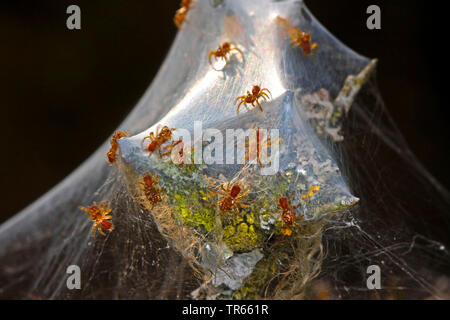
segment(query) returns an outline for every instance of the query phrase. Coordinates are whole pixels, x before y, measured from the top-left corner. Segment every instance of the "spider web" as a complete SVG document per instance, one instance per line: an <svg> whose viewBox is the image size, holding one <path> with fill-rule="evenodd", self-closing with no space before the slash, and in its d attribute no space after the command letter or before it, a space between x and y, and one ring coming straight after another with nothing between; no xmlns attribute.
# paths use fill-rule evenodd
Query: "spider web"
<svg viewBox="0 0 450 320"><path fill-rule="evenodd" d="M196 0L188 16L156 78L140 101L117 130L132 131L131 138L120 140L121 160L133 171L138 173L154 167L140 144L141 139L160 124L192 130L195 120L222 130L231 126L249 128L259 116L262 124L269 119L269 126L284 128L287 148L282 151L281 170L292 161L292 152L306 151L327 159L338 172L328 184L329 188L316 196L317 203L328 203L338 190L345 199L360 199L356 206L345 208L335 215L323 215L324 227L320 232L320 241L324 254L318 275L308 280L304 298L373 299L449 298L449 193L422 166L411 152L384 105L372 70L355 94L343 90L350 76L357 77L371 64L370 60L357 54L333 37L312 15L301 1L265 1L236 0L220 1ZM0 226L0 297L32 299L101 299L146 299L189 298L192 292L204 284L204 280L198 277L186 254L178 249L168 234L164 234L154 216L136 200L125 171L110 166L104 159L110 143L106 142L67 178L37 201ZM115 230L106 237L90 237L91 221L78 208L104 200L111 202ZM276 22L278 16L287 18L294 27L310 31L319 48L313 56L305 56L280 35ZM265 112L242 110L242 117L236 117L234 99L255 84L261 84L271 90L274 100L264 106ZM220 72L210 69L206 52L232 38L244 51L245 60L234 59ZM66 268L77 264L82 270L82 290L68 290ZM381 266L382 290L369 290L366 285L367 269L371 265ZM348 113L331 127L329 119L319 117L324 110L336 111L339 103ZM209 166L210 172L230 178L237 173L227 167ZM278 116L289 111L285 119ZM320 179L322 171L313 176Z"/></svg>

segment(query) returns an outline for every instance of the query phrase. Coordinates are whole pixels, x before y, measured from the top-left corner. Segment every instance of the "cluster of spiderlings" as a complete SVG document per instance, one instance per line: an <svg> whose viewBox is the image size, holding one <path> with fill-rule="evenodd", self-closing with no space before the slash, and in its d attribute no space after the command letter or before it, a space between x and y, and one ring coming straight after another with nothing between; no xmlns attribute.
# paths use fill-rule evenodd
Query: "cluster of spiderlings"
<svg viewBox="0 0 450 320"><path fill-rule="evenodd" d="M222 212L230 211L233 209L240 215L239 208L244 208L248 206L238 200L242 198L249 192L248 188L242 191L243 186L239 183L231 185L231 181L227 183L220 185L220 190L209 192L222 198L216 202ZM266 88L262 88L258 85L254 85L251 92L247 91L246 95L239 96L235 99L235 103L238 103L236 113L239 114L240 107L243 105L247 106L258 107L261 112L263 111L260 101L262 99L267 102L270 98L271 92ZM277 21L282 25L291 37L291 41L295 42L295 46L300 46L305 54L311 54L311 50L317 49L317 43L311 44L311 35L291 26L287 20L277 17ZM278 219L282 221L282 225L281 233L288 236L292 234L291 227L296 225L296 216L295 209L301 205L292 206L289 198L282 197L279 201L281 209ZM209 51L208 57L210 65L216 70L212 63L212 58L225 60L225 67L228 62L230 54L234 51L239 52L243 58L243 53L234 42L225 42L217 48L219 49ZM269 146L273 143L270 138L262 139L259 128L256 128L256 155L250 155L250 142L248 138L245 141L247 150L245 154L244 162L248 159L254 158L260 167L262 167L261 156L261 148ZM318 186L312 188L307 195L302 195L302 199L312 196L314 191L318 191L320 187Z"/></svg>
<svg viewBox="0 0 450 320"><path fill-rule="evenodd" d="M260 98L264 99L264 101L268 101L270 98L268 94L272 95L267 88L262 88L258 85L254 85L251 92L249 91L244 95L237 97L234 103L240 102L239 103L236 110L237 115L241 106L245 104L245 106L250 105L253 107L258 107L262 112L263 110L259 101ZM219 45L218 49L209 51L208 57L210 65L217 71L221 70L216 69L212 63L212 56L215 60L220 59L225 60L225 67L227 64L229 59L229 55L234 51L239 52L243 58L243 52L237 47L236 43L232 42L224 42L223 44Z"/></svg>
<svg viewBox="0 0 450 320"><path fill-rule="evenodd" d="M249 188L244 189L240 183L231 184L227 183L220 185L220 190L209 192L222 198L217 203L222 213L234 210L239 214L239 208L244 208L248 206L240 201L248 192ZM162 158L169 154L175 146L182 144L181 140L172 141L172 131L177 129L164 126L161 130L157 129L155 133L151 132L148 136L144 137L143 142L148 139L151 141L145 149L151 156L156 150ZM317 43L311 43L311 34L300 30L292 26L287 19L277 17L278 22L291 38L291 42L302 48L304 54L309 54L317 48ZM271 94L270 90L254 84L252 90L243 95L236 98L235 103L238 103L236 112L238 115L241 105L256 107L263 111L260 100L269 101ZM282 234L289 236L292 232L290 227L295 225L295 209L300 205L292 206L290 200L283 196L279 201L280 213L278 220L282 220ZM162 190L156 186L159 180L157 176L146 174L143 177L143 186L144 194L153 209L154 205L162 201L161 194ZM220 44L217 50L211 50L208 55L209 62L214 69L212 58L216 60L221 59L227 64L230 56L233 52L239 53L243 58L243 53L233 41ZM256 155L250 155L250 150L246 151L245 160L255 158L259 166L262 167L260 148L272 145L270 138L262 139L259 129L257 127ZM115 164L118 145L117 140L127 136L128 132L117 131L110 140L111 148L107 154L107 158L110 164ZM188 12L192 6L193 0L182 0L180 8L176 13L174 19L175 24L180 28L185 19ZM103 233L100 225L110 232L113 228L111 223L104 219L96 221L94 227ZM302 200L310 196L320 187L313 187L307 195L302 195ZM182 145L178 154L182 160L184 156ZM168 145L163 152L162 145L169 141ZM249 146L249 139L246 139L246 146ZM95 206L91 206L92 210L95 211ZM181 160L179 164L185 163ZM103 212L99 208L98 212Z"/></svg>
<svg viewBox="0 0 450 320"><path fill-rule="evenodd" d="M114 228L113 224L109 221L113 218L109 214L113 209L103 201L98 206L96 202L92 205L88 207L80 207L80 209L88 213L89 217L94 223L92 230L92 236L95 236L97 229L102 236L107 236L103 230L103 229L111 232ZM117 141L122 138L127 136L129 132L116 131L113 136L110 140L111 147L107 154L107 158L108 162L112 165L116 163L117 151L119 146Z"/></svg>
<svg viewBox="0 0 450 320"><path fill-rule="evenodd" d="M152 132L148 136L143 139L143 141L150 139L151 141L145 150L152 155L157 149L160 156L160 158L170 153L173 148L182 143L181 139L176 142L172 141L172 133L175 129L174 128L170 129L165 125L160 132L157 128L156 134ZM111 222L107 221L113 218L108 214L112 209L106 207L105 202L102 202L99 208L96 203L88 208L80 207L83 211L88 212L92 221L94 221L93 234L94 236L97 229L102 235L106 235L101 228L111 232L114 228ZM163 191L157 187L159 180L158 176L153 176L149 174L145 174L143 177L143 189L145 197L151 203L151 207L153 210L154 205L162 201L161 192ZM107 154L107 159L110 164L114 164L116 161L117 151L119 147L117 140L127 136L129 132L116 131L110 141L111 147ZM167 142L170 142L166 152L162 152L162 145ZM183 148L179 152L180 157L183 158ZM179 164L184 164L181 160Z"/></svg>

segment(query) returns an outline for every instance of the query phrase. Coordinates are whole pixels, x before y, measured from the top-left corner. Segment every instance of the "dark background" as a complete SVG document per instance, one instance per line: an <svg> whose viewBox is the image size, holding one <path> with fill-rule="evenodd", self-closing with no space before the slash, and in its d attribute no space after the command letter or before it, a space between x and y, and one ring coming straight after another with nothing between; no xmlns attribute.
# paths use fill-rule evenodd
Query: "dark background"
<svg viewBox="0 0 450 320"><path fill-rule="evenodd" d="M10 0L0 3L0 94L2 143L0 160L1 196L0 222L16 213L51 188L72 171L108 138L149 86L170 47L176 32L172 19L180 0L139 1L129 0L58 0L16 1ZM445 10L424 1L398 0L373 1L355 0L311 0L306 2L313 14L338 38L356 51L366 56L379 58L378 83L386 104L413 151L429 170L449 189L450 185L447 120L449 113L445 100L444 78L447 72L447 51L444 44L448 40ZM371 31L366 28L366 7L371 4L380 5L382 12L382 30ZM82 29L77 32L66 29L66 7L74 3L81 7Z"/></svg>

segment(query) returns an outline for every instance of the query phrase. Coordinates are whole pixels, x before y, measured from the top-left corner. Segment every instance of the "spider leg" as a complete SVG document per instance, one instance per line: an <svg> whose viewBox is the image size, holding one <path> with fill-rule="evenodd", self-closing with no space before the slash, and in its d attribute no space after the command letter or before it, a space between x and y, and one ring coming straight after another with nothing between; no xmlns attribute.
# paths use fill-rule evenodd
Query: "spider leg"
<svg viewBox="0 0 450 320"><path fill-rule="evenodd" d="M238 52L241 56L243 56L243 52L238 48L235 46L229 51L234 51Z"/></svg>
<svg viewBox="0 0 450 320"><path fill-rule="evenodd" d="M263 111L263 110L261 106L261 105L258 100L255 100L258 106L261 111L262 113Z"/></svg>
<svg viewBox="0 0 450 320"><path fill-rule="evenodd" d="M214 195L227 196L229 195L225 192L223 192L220 190L215 191L217 190L210 190L209 192L213 194Z"/></svg>
<svg viewBox="0 0 450 320"><path fill-rule="evenodd" d="M238 48L236 43L234 42L229 42L232 47L231 46L230 53L231 51L235 51L239 52L242 57L243 57L243 52Z"/></svg>
<svg viewBox="0 0 450 320"><path fill-rule="evenodd" d="M240 110L241 105L245 103L245 100L242 100L239 104L236 110L237 115L239 112L239 108Z"/></svg>
<svg viewBox="0 0 450 320"><path fill-rule="evenodd" d="M239 100L244 100L245 101L246 96L240 96L236 98L234 102L235 105Z"/></svg>
<svg viewBox="0 0 450 320"><path fill-rule="evenodd" d="M209 59L209 64L212 65L212 58L211 60L212 56L215 56L215 51L210 51L208 55Z"/></svg>
<svg viewBox="0 0 450 320"><path fill-rule="evenodd" d="M228 193L228 187L225 189L223 185L219 186L221 187L221 189L224 193Z"/></svg>
<svg viewBox="0 0 450 320"><path fill-rule="evenodd" d="M234 199L239 199L246 195L249 191L249 188L246 189L239 195Z"/></svg>
<svg viewBox="0 0 450 320"><path fill-rule="evenodd" d="M91 233L94 238L95 235L97 230L98 224L99 223L94 223L94 225L93 225Z"/></svg>
<svg viewBox="0 0 450 320"><path fill-rule="evenodd" d="M155 139L155 136L153 132L151 132L148 137L143 138L142 142L143 142L147 139L150 139L152 143Z"/></svg>
<svg viewBox="0 0 450 320"><path fill-rule="evenodd" d="M267 97L268 99L272 99L271 98L267 92L262 90L261 90L259 94L261 96Z"/></svg>
<svg viewBox="0 0 450 320"><path fill-rule="evenodd" d="M235 201L236 205L238 205L243 208L247 208L250 206L248 205L243 203L238 200Z"/></svg>
<svg viewBox="0 0 450 320"><path fill-rule="evenodd" d="M161 157L164 157L170 154L171 153L171 149L170 148L167 152L163 152L162 155L160 152Z"/></svg>
<svg viewBox="0 0 450 320"><path fill-rule="evenodd" d="M299 204L291 208L295 209L299 208L301 205L301 203L299 203Z"/></svg>
<svg viewBox="0 0 450 320"><path fill-rule="evenodd" d="M172 141L173 142L166 147L166 148L168 151L162 155L167 155L171 153L172 149L178 145L178 144L182 143L182 140L181 139L177 141L176 142Z"/></svg>
<svg viewBox="0 0 450 320"><path fill-rule="evenodd" d="M267 103L268 99L265 94L260 93L258 97L258 99L261 98L265 99L263 100L266 101Z"/></svg>
<svg viewBox="0 0 450 320"><path fill-rule="evenodd" d="M99 233L103 235L103 236L107 236L106 235L103 230L101 226L102 225L98 225L98 229Z"/></svg>
<svg viewBox="0 0 450 320"><path fill-rule="evenodd" d="M259 94L261 95L261 96L268 99L269 101L271 99L267 93L263 92Z"/></svg>
<svg viewBox="0 0 450 320"><path fill-rule="evenodd" d="M266 94L266 92L270 94L271 98L272 96L272 95L269 89L265 88L264 87L261 91L261 92Z"/></svg>
<svg viewBox="0 0 450 320"><path fill-rule="evenodd" d="M247 146L249 144L250 140L248 137L244 139L244 140Z"/></svg>
<svg viewBox="0 0 450 320"><path fill-rule="evenodd" d="M242 218L243 217L239 210L237 206L234 207L234 208L236 212L239 216L240 217Z"/></svg>

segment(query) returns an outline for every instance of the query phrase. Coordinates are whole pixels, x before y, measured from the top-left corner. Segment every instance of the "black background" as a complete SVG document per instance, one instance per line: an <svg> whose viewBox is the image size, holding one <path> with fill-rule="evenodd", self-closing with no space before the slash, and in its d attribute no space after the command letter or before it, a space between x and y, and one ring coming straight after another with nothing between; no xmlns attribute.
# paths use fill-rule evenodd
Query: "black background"
<svg viewBox="0 0 450 320"><path fill-rule="evenodd" d="M150 84L169 49L176 33L172 20L180 0L137 1L133 0L57 0L17 1L9 0L0 3L0 97L2 136L0 171L2 200L0 214L0 222L16 213L51 188L74 169L104 142L132 108ZM354 50L366 56L379 58L378 81L382 95L392 115L413 151L429 170L448 188L450 184L447 120L449 113L446 98L447 50L444 45L448 40L445 12L439 3L405 0L368 1L363 0L311 0L306 2L313 14L338 38ZM82 30L72 32L66 28L66 7L72 4L80 5L82 14ZM367 30L366 25L366 8L371 4L380 5L382 13L382 30Z"/></svg>

